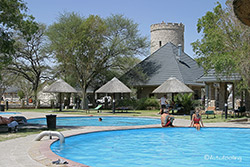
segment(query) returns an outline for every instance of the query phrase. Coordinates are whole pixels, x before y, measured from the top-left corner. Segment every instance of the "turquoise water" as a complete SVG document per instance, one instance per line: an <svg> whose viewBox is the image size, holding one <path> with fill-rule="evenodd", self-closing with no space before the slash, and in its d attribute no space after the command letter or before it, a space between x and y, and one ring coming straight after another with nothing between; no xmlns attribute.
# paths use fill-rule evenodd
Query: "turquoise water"
<svg viewBox="0 0 250 167"><path fill-rule="evenodd" d="M0 112L0 115L9 115L18 114L22 114L18 112Z"/></svg>
<svg viewBox="0 0 250 167"><path fill-rule="evenodd" d="M66 142L60 146L59 142L55 142L51 147L52 151L57 154L68 159L87 165L94 167L105 167L109 166L116 167L164 167L168 166L175 167L186 167L190 166L203 167L233 167L246 167L250 166L250 129L230 128L203 128L199 131L193 128L152 128L150 129L145 129L127 130L100 132L79 135L66 138Z"/></svg>
<svg viewBox="0 0 250 167"><path fill-rule="evenodd" d="M96 117L95 116L91 117L57 117L56 122L57 120L56 125L59 126L130 126L143 125L160 124L160 119L145 118L127 117L111 117L105 116L100 118L104 119L101 122L97 119L100 117ZM29 118L28 123L37 123L39 124L46 125L46 118L39 118L35 119L30 119Z"/></svg>

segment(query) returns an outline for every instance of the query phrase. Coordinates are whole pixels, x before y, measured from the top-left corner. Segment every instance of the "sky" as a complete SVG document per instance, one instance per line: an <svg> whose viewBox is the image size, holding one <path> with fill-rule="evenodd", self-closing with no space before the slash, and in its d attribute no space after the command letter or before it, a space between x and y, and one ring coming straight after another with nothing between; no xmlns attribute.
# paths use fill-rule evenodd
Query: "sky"
<svg viewBox="0 0 250 167"><path fill-rule="evenodd" d="M133 20L138 26L141 35L146 36L150 41L150 25L160 23L163 21L166 23L182 23L185 25L184 36L184 52L190 56L194 58L195 56L192 48L191 43L197 40L197 39L201 39L202 35L198 34L196 25L199 18L205 15L207 11L212 11L215 6L217 1L221 3L224 7L226 0L24 0L27 4L28 9L28 13L33 15L38 22L43 23L49 26L50 25L57 21L58 16L62 13L67 12L75 12L86 18L90 15L98 15L103 18L105 18L114 14L122 14L126 17Z"/></svg>

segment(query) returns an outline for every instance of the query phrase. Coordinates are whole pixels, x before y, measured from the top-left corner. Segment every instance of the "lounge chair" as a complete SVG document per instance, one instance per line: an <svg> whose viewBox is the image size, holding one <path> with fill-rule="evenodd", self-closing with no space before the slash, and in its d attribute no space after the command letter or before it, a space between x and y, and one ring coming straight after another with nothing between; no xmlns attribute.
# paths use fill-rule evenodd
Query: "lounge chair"
<svg viewBox="0 0 250 167"><path fill-rule="evenodd" d="M99 113L101 112L100 108L102 107L102 104L100 104L95 108L93 109L98 111L96 112Z"/></svg>
<svg viewBox="0 0 250 167"><path fill-rule="evenodd" d="M27 124L27 119L23 116L13 116L14 118L14 122L15 120L18 124L19 125ZM9 131L10 133L11 129L10 126L9 128L7 124L1 124L0 127L0 132L8 132ZM15 132L17 130L17 126L16 125Z"/></svg>
<svg viewBox="0 0 250 167"><path fill-rule="evenodd" d="M9 126L8 128L7 124L1 124L0 127L0 132L8 132L9 130Z"/></svg>
<svg viewBox="0 0 250 167"><path fill-rule="evenodd" d="M207 107L207 111L206 109L205 114L207 115L207 119L208 119L208 115L214 115L214 119L215 117L215 107Z"/></svg>
<svg viewBox="0 0 250 167"><path fill-rule="evenodd" d="M246 111L246 110L245 106L241 106L243 107L238 107L238 109L236 110L234 110L234 116L235 118L237 112L238 113L237 116L238 114L238 118L240 113L242 117L243 113L247 112Z"/></svg>

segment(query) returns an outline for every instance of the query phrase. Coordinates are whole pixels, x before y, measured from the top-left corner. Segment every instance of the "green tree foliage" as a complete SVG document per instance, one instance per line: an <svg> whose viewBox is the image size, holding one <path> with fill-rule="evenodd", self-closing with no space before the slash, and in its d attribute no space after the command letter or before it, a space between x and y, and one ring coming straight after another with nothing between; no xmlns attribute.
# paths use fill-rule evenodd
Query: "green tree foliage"
<svg viewBox="0 0 250 167"><path fill-rule="evenodd" d="M98 16L91 15L87 18L83 18L75 13L65 13L60 16L57 22L49 27L47 34L51 43L51 49L58 60L65 68L65 72L70 73L76 77L79 85L82 90L83 101L85 102L87 88L97 77L101 77L101 74L105 71L116 67L118 63L116 62L123 57L133 56L137 54L141 54L146 47L146 38L140 36L138 30L138 25L129 19L126 18L121 15L113 15L104 20Z"/></svg>
<svg viewBox="0 0 250 167"><path fill-rule="evenodd" d="M20 89L17 93L20 99L23 99L25 96L24 92L21 90Z"/></svg>
<svg viewBox="0 0 250 167"><path fill-rule="evenodd" d="M5 69L5 71L11 74L17 77L15 78L21 77L28 81L32 86L32 89L34 97L34 101L35 105L36 105L38 89L40 83L42 79L47 79L48 75L49 75L50 65L49 63L50 59L50 55L46 52L45 48L44 37L45 26L44 25L40 25L39 29L32 35L28 35L28 36L22 33L17 34L15 41L16 41L14 45L16 52L10 56L12 56L12 62Z"/></svg>
<svg viewBox="0 0 250 167"><path fill-rule="evenodd" d="M250 87L250 28L240 22L235 16L233 10L232 4L232 0L228 0L226 3L226 7L223 9L220 3L217 3L217 5L212 12L207 12L206 15L199 19L197 25L197 29L199 33L202 33L202 39L192 43L193 49L198 56L197 60L199 64L203 66L206 71L213 69L215 70L217 74L222 74L229 75L233 73L239 73L242 77L245 85L248 85L249 89Z"/></svg>
<svg viewBox="0 0 250 167"><path fill-rule="evenodd" d="M14 35L17 31L21 32L26 36L28 37L29 35L34 33L37 29L37 23L33 22L34 18L32 16L28 16L25 12L26 12L27 8L23 0L1 0L0 3L0 70L5 66L11 62L11 58L10 53L14 53L15 52L14 45L15 41L14 39Z"/></svg>

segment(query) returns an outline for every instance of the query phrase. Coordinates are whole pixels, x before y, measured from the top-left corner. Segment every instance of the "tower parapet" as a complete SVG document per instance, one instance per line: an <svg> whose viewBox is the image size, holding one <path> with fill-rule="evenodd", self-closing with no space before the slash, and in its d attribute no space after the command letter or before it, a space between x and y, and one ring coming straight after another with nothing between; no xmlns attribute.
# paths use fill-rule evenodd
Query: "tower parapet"
<svg viewBox="0 0 250 167"><path fill-rule="evenodd" d="M158 24L153 24L150 26L151 38L151 54L167 43L170 42L177 46L180 44L182 45L182 51L184 51L184 24L180 23L167 23L163 22Z"/></svg>

